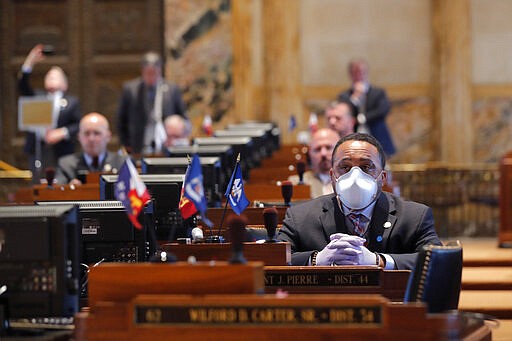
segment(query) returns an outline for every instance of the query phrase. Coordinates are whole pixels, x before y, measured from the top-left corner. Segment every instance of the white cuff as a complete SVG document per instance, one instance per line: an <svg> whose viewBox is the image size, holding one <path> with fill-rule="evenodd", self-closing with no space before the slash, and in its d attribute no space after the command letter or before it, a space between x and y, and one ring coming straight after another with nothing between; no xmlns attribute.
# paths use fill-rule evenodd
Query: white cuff
<svg viewBox="0 0 512 341"><path fill-rule="evenodd" d="M390 255L381 253L379 254L384 257L386 262L384 269L385 270L394 270L395 268L395 262L393 258Z"/></svg>
<svg viewBox="0 0 512 341"><path fill-rule="evenodd" d="M67 140L71 139L70 138L70 136L69 131L67 127L63 127L60 129L63 129L65 135L64 139Z"/></svg>
<svg viewBox="0 0 512 341"><path fill-rule="evenodd" d="M23 73L32 73L33 68L31 66L23 64L21 69Z"/></svg>

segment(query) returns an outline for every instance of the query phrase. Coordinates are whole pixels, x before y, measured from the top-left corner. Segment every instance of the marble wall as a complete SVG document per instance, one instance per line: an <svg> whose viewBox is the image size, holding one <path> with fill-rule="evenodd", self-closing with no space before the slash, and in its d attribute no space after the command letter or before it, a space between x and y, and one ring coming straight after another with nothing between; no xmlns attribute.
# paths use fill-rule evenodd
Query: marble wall
<svg viewBox="0 0 512 341"><path fill-rule="evenodd" d="M392 161L399 163L419 163L437 160L434 139L439 136L434 123L435 102L430 90L432 73L432 9L430 0L359 1L353 0L296 0L301 3L300 26L302 70L302 84L304 91L304 110L321 112L322 106L328 102L336 92L348 86L345 64L353 55L366 57L370 60L372 81L388 90L393 106L387 121L398 150ZM227 121L236 121L237 115L233 110L231 1L240 0L165 0L165 49L167 57L167 77L177 82L183 90L195 128L194 134L200 134L200 123L205 114L210 114L219 128ZM491 0L492 6L484 0L470 0L472 27L472 52L473 98L471 120L462 124L471 124L473 135L474 162L494 163L512 147L511 138L512 72L505 42L512 33L512 22L504 19L512 8L511 1ZM253 80L256 86L261 82L263 70L262 41L253 42ZM254 37L261 37L261 16L262 0L245 0L252 3L255 12L251 22ZM313 93L309 90L323 87L327 90ZM409 89L423 89L415 92Z"/></svg>
<svg viewBox="0 0 512 341"><path fill-rule="evenodd" d="M231 65L232 61L230 0L213 0L209 1L199 0L182 1L178 0L165 0L165 48L167 60L166 67L166 76L172 79L180 85L188 108L189 115L194 122L194 135L201 134L199 127L204 115L209 114L215 122L219 121L233 106Z"/></svg>

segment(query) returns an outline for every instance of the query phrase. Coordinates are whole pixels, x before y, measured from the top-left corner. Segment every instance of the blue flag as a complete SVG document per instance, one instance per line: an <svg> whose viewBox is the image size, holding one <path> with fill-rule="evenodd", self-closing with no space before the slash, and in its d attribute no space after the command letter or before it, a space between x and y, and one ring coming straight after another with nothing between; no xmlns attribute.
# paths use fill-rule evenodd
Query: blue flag
<svg viewBox="0 0 512 341"><path fill-rule="evenodd" d="M184 182L184 191L183 195L192 202L197 210L201 213L202 219L209 227L212 224L205 216L207 208L207 201L204 193L203 178L201 165L200 160L197 154L192 157L192 161L187 170Z"/></svg>
<svg viewBox="0 0 512 341"><path fill-rule="evenodd" d="M243 184L242 172L238 163L235 170L232 175L228 185L226 191L225 195L233 211L238 215L240 215L250 203L246 196L244 191Z"/></svg>
<svg viewBox="0 0 512 341"><path fill-rule="evenodd" d="M296 120L295 115L292 114L289 118L288 127L288 131L291 132L296 129L297 124Z"/></svg>

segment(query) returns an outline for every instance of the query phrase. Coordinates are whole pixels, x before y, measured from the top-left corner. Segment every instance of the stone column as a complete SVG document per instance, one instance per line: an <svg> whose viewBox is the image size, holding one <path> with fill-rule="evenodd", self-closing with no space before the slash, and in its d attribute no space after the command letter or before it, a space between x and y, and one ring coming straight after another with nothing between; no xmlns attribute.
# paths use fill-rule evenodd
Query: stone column
<svg viewBox="0 0 512 341"><path fill-rule="evenodd" d="M433 142L438 155L437 160L454 163L458 162L469 163L473 161L473 141L471 84L472 80L471 73L472 64L471 51L471 23L470 0L433 0L433 28L434 32L433 65L434 73L433 77L434 123L435 132Z"/></svg>
<svg viewBox="0 0 512 341"><path fill-rule="evenodd" d="M267 105L267 110L270 119L278 123L282 131L282 142L287 143L295 142L295 137L287 133L288 118L292 113L296 116L298 128L307 128L307 122L303 111L301 90L302 86L300 50L300 12L301 2L294 0L263 0L263 8L262 12L264 45L263 44L264 72L264 88L263 92Z"/></svg>
<svg viewBox="0 0 512 341"><path fill-rule="evenodd" d="M252 4L252 0L238 0L232 2L232 35L233 57L233 69L234 101L234 112L238 120L256 119L255 114L254 82L251 76L253 67L252 59L253 53L252 46L252 31L253 25Z"/></svg>

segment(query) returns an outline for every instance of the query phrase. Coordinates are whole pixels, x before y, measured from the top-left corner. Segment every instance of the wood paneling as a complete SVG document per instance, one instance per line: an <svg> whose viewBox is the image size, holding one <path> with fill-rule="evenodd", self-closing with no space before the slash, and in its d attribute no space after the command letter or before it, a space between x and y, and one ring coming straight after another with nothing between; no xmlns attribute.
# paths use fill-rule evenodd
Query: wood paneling
<svg viewBox="0 0 512 341"><path fill-rule="evenodd" d="M122 82L140 75L140 56L148 50L155 50L163 54L163 0L136 1L132 0L40 0L18 1L10 0L0 2L0 13L2 21L1 46L1 76L0 84L1 96L0 123L2 128L1 137L0 158L21 168L26 167L22 150L23 133L17 132L17 83L16 76L26 55L34 45L40 42L55 45L55 55L49 57L34 69L32 80L34 88L42 88L44 75L51 65L60 65L68 74L70 85L70 92L80 99L83 114L94 111L104 114L110 121L115 132L116 114Z"/></svg>

